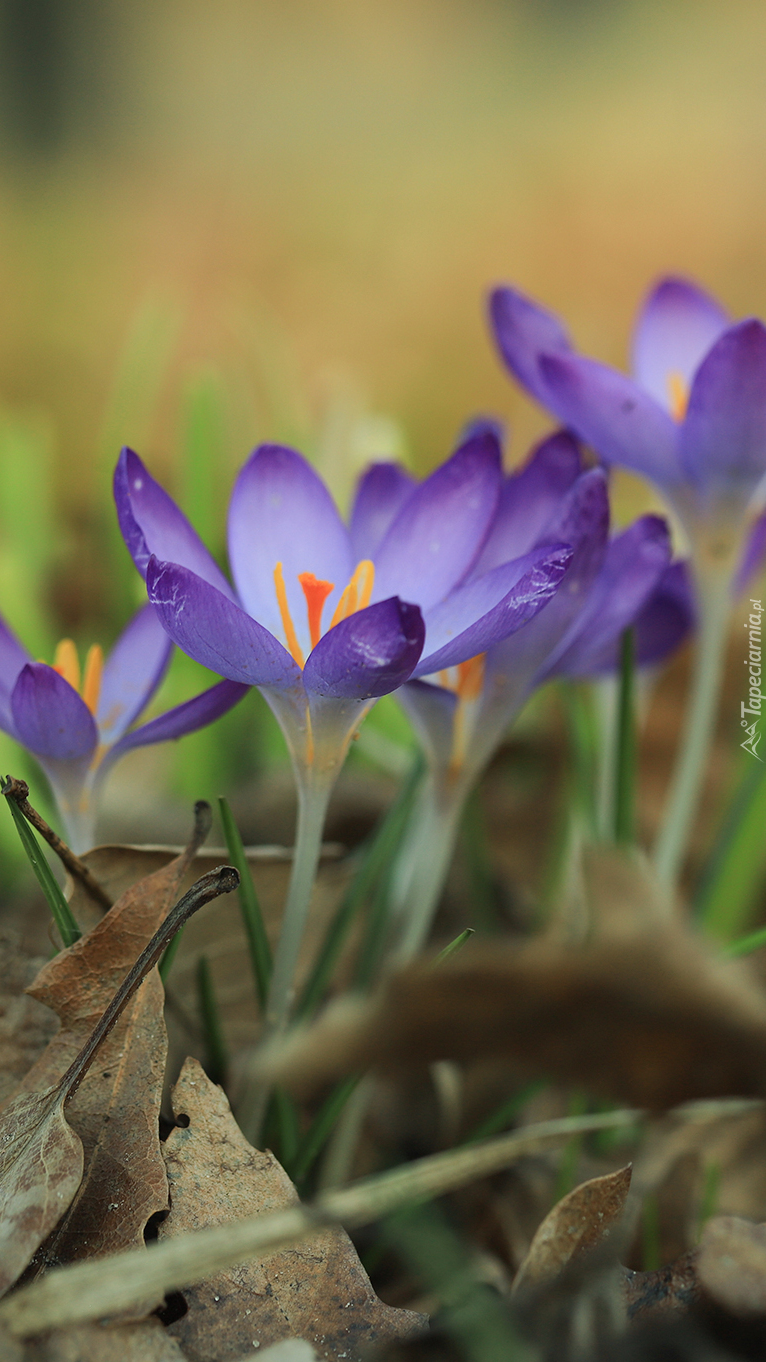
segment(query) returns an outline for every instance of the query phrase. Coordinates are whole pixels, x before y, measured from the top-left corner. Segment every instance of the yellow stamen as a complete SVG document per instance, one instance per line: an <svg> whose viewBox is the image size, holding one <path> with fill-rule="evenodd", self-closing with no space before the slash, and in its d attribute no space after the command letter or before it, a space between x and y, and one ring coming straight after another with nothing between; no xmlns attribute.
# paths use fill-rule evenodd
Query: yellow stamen
<svg viewBox="0 0 766 1362"><path fill-rule="evenodd" d="M290 613L284 581L281 561L276 564L273 575L277 600L288 649L299 667L303 670L304 658Z"/></svg>
<svg viewBox="0 0 766 1362"><path fill-rule="evenodd" d="M374 563L370 560L360 560L348 584L342 594L331 621L330 628L357 611L366 608L369 604L374 584L375 572Z"/></svg>
<svg viewBox="0 0 766 1362"><path fill-rule="evenodd" d="M480 654L458 665L458 676L456 690L460 700L469 700L476 699L481 693L484 677L485 660L486 654Z"/></svg>
<svg viewBox="0 0 766 1362"><path fill-rule="evenodd" d="M670 371L667 376L666 382L669 395L671 414L675 421L680 422L684 420L687 409L689 397L689 388L682 375L677 371Z"/></svg>
<svg viewBox="0 0 766 1362"><path fill-rule="evenodd" d="M80 665L74 642L68 638L62 640L57 646L54 658L53 667L79 694L80 678Z"/></svg>
<svg viewBox="0 0 766 1362"><path fill-rule="evenodd" d="M298 574L298 580L303 590L306 599L311 647L315 647L321 636L321 618L324 604L327 598L334 588L334 584L328 581L316 578L315 574L307 572Z"/></svg>
<svg viewBox="0 0 766 1362"><path fill-rule="evenodd" d="M94 644L89 649L86 657L82 690L82 698L92 714L96 713L99 701L103 670L103 651L100 645Z"/></svg>

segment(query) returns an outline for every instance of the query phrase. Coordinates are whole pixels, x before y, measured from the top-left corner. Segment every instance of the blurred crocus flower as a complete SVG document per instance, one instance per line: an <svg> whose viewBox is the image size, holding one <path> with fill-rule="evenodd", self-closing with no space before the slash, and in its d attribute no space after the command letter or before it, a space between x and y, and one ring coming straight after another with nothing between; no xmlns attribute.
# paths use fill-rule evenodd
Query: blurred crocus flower
<svg viewBox="0 0 766 1362"><path fill-rule="evenodd" d="M623 630L636 627L638 665L658 662L682 640L692 621L691 595L683 564L671 564L670 536L663 519L646 515L610 540L607 482L602 469L583 471L579 450L572 436L560 432L540 445L524 468L505 479L496 519L474 570L480 573L507 555L516 556L561 540L572 545L572 558L563 584L548 605L516 634L494 644L459 667L443 670L402 687L398 697L411 719L429 760L430 782L421 802L421 827L398 889L403 907L403 954L409 955L423 943L428 918L440 891L464 800L511 723L533 690L557 675L592 676L615 670ZM423 843L441 849L425 862L422 855Z"/></svg>
<svg viewBox="0 0 766 1362"><path fill-rule="evenodd" d="M576 353L562 324L552 315L512 288L496 288L490 299L491 324L501 356L515 377L536 399L591 446L604 461L626 467L655 483L677 514L688 535L699 586L706 591L709 575L723 573L738 586L743 575L738 566L751 571L754 565L746 543L766 499L766 326L755 317L734 324L715 299L687 280L666 277L652 291L641 309L633 339L633 378Z"/></svg>
<svg viewBox="0 0 766 1362"><path fill-rule="evenodd" d="M224 681L139 727L131 727L157 691L169 662L172 645L152 606L145 606L134 616L105 660L99 644L89 648L82 674L75 644L67 638L59 644L52 666L32 659L5 623L0 618L0 727L33 754L49 779L72 848L80 853L92 845L99 786L116 760L130 749L181 737L203 727L231 708L246 692L247 687Z"/></svg>

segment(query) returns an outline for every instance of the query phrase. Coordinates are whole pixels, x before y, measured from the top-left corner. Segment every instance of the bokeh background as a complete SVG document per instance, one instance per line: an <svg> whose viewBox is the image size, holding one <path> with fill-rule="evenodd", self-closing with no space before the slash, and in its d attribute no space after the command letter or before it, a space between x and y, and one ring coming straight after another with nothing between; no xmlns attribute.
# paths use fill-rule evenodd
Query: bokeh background
<svg viewBox="0 0 766 1362"><path fill-rule="evenodd" d="M493 354L484 319L486 290L495 281L512 281L566 315L584 350L624 365L631 319L647 284L664 271L688 273L717 293L736 315L766 312L766 7L759 0L311 0L3 0L0 10L0 608L34 652L49 658L57 636L111 642L142 594L116 530L110 496L111 473L120 444L131 443L188 508L215 551L222 553L224 511L233 474L254 444L263 438L293 441L316 461L343 502L357 470L371 457L395 455L423 472L444 457L468 416L493 411L510 424L509 461L521 460L547 419L510 385ZM217 730L164 753L135 754L114 777L111 820L133 833L137 806L155 820L159 801L229 791L279 758L280 743L255 695ZM394 770L399 736L392 708L383 706L369 742ZM192 694L201 672L179 659L161 697L166 704ZM623 477L615 490L618 519L653 504L645 489ZM21 758L4 742L1 763L18 771Z"/></svg>

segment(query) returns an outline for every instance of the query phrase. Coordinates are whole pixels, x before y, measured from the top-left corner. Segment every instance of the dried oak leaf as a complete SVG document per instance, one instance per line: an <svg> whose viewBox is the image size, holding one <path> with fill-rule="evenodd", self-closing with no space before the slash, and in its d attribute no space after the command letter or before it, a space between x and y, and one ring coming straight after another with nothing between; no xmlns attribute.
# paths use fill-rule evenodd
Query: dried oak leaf
<svg viewBox="0 0 766 1362"><path fill-rule="evenodd" d="M345 1231L333 1227L306 1242L218 1274L183 1291L189 1312L168 1327L192 1362L222 1362L288 1338L302 1338L312 1345L320 1357L356 1359L375 1341L412 1336L424 1327L424 1317L384 1305L376 1296ZM197 1061L189 1059L172 1093L176 1117L184 1122L172 1131L165 1145L171 1200L170 1214L158 1229L161 1240L260 1212L275 1211L295 1204L298 1199L292 1183L272 1154L255 1150L245 1139L234 1120L223 1091L209 1081Z"/></svg>
<svg viewBox="0 0 766 1362"><path fill-rule="evenodd" d="M699 1302L702 1293L697 1270L698 1250L694 1249L674 1261L656 1270L641 1272L624 1270L624 1298L629 1322L639 1325L687 1312Z"/></svg>
<svg viewBox="0 0 766 1362"><path fill-rule="evenodd" d="M629 1164L613 1173L591 1179L581 1184L559 1201L541 1223L519 1268L513 1284L513 1291L535 1286L558 1275L572 1258L601 1246L620 1221L631 1183L631 1168Z"/></svg>
<svg viewBox="0 0 766 1362"><path fill-rule="evenodd" d="M158 1122L167 1046L163 1015L164 993L157 971L153 969L128 1004L66 1111L69 1122L83 1143L85 1162L83 1180L70 1206L34 1260L45 1267L143 1245L143 1230L151 1215L167 1208L167 1182L159 1138ZM189 862L189 851L127 891L91 932L45 965L28 991L55 1011L61 1019L61 1029L22 1082L24 1090L35 1091L57 1079L73 1060L127 973L175 901Z"/></svg>
<svg viewBox="0 0 766 1362"><path fill-rule="evenodd" d="M659 914L651 900L640 912L646 889L646 871L634 861L611 854L596 858L589 869L593 938L580 944L541 937L519 945L473 941L434 969L432 962L417 962L390 977L371 1001L340 1000L308 1031L296 1034L261 1057L261 1072L283 1083L308 1089L345 1074L376 1066L390 1070L447 1059L512 1059L521 1076L543 1076L642 1107L664 1109L692 1099L728 1096L766 1096L766 995L745 963L718 959L690 929Z"/></svg>
<svg viewBox="0 0 766 1362"><path fill-rule="evenodd" d="M754 1223L735 1216L716 1216L708 1222L702 1236L697 1264L698 1277L703 1288L714 1301L732 1314L745 1317L766 1315L766 1225Z"/></svg>

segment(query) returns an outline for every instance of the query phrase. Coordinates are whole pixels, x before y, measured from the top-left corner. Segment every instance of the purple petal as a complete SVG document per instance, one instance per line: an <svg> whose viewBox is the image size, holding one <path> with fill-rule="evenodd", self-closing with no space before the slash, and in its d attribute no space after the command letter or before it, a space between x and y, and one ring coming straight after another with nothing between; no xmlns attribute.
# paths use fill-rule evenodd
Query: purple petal
<svg viewBox="0 0 766 1362"><path fill-rule="evenodd" d="M205 580L229 598L234 599L232 588L199 537L168 494L150 475L138 455L128 448L122 449L114 474L114 493L119 524L124 539L138 569L145 578L149 559L152 554L162 561L176 562Z"/></svg>
<svg viewBox="0 0 766 1362"><path fill-rule="evenodd" d="M188 570L173 563L161 563L152 557L147 567L147 587L150 600L157 610L164 627L181 649L204 666L231 680L247 685L289 687L300 683L300 669L287 651L270 633L208 583Z"/></svg>
<svg viewBox="0 0 766 1362"><path fill-rule="evenodd" d="M700 366L692 386L686 418L680 430L679 453L685 476L704 493L727 497L740 507L747 502L766 471L766 329L760 321L751 319L733 326L721 336Z"/></svg>
<svg viewBox="0 0 766 1362"><path fill-rule="evenodd" d="M105 662L96 717L102 743L111 744L118 740L144 708L160 684L170 658L173 645L153 606L147 604L133 618L120 636Z"/></svg>
<svg viewBox="0 0 766 1362"><path fill-rule="evenodd" d="M16 738L35 755L55 761L87 761L98 745L98 732L91 712L71 685L51 667L43 663L28 663L22 670L13 689L11 700L11 708Z"/></svg>
<svg viewBox="0 0 766 1362"><path fill-rule="evenodd" d="M175 707L124 736L110 750L99 769L99 780L123 753L136 747L150 745L179 738L206 726L233 708L248 692L250 686L225 679L193 698Z"/></svg>
<svg viewBox="0 0 766 1362"><path fill-rule="evenodd" d="M668 527L663 518L650 515L641 518L610 542L602 569L582 609L558 647L541 670L540 680L555 674L586 675L598 669L600 660L608 648L616 644L621 633L632 625L658 584L669 563L671 549Z"/></svg>
<svg viewBox="0 0 766 1362"><path fill-rule="evenodd" d="M672 410L672 397L668 377L677 375L688 390L699 364L722 333L731 323L727 313L709 294L684 279L670 277L661 280L648 297L639 316L634 336L633 353L633 371L637 382L665 409Z"/></svg>
<svg viewBox="0 0 766 1362"><path fill-rule="evenodd" d="M396 516L409 498L417 485L415 479L399 465L392 463L376 463L367 468L358 482L350 517L349 530L354 560L372 558Z"/></svg>
<svg viewBox="0 0 766 1362"><path fill-rule="evenodd" d="M537 544L563 498L581 472L582 462L578 445L567 432L558 432L538 445L523 468L507 477L503 483L497 512L489 535L480 556L472 570L472 575L480 575L511 559L519 557ZM566 534L552 533L549 541L570 542Z"/></svg>
<svg viewBox="0 0 766 1362"><path fill-rule="evenodd" d="M479 578L473 578L427 615L424 654L414 673L416 678L456 665L486 651L494 644L514 633L535 616L555 593L571 559L571 549L565 544L536 550L513 562L504 564Z"/></svg>
<svg viewBox="0 0 766 1362"><path fill-rule="evenodd" d="M762 567L766 556L766 510L758 518L749 533L735 577L732 587L732 594L737 595L746 588L750 581Z"/></svg>
<svg viewBox="0 0 766 1362"><path fill-rule="evenodd" d="M656 588L635 620L636 650L636 661L639 666L653 665L662 661L681 644L695 626L696 611L692 584L687 562L679 561L670 565L662 575Z"/></svg>
<svg viewBox="0 0 766 1362"><path fill-rule="evenodd" d="M445 597L454 586L462 580L478 555L497 506L501 484L501 457L499 445L493 433L485 431L464 444L411 495L394 521L375 556L376 571L373 600L396 595L404 599L416 599L422 609L427 610Z"/></svg>
<svg viewBox="0 0 766 1362"><path fill-rule="evenodd" d="M423 647L425 628L419 607L394 598L367 607L349 616L327 632L319 641L307 660L303 675L306 691L339 698L364 699L388 694L404 683L412 673Z"/></svg>
<svg viewBox="0 0 766 1362"><path fill-rule="evenodd" d="M237 478L230 504L228 530L229 554L234 579L245 608L278 638L285 639L275 588L274 569L281 562L290 614L305 658L311 649L306 602L297 575L311 572L319 579L332 582L335 589L326 601L324 619L328 622L354 568L348 532L325 485L304 458L294 450L278 445L263 445L254 451Z"/></svg>
<svg viewBox="0 0 766 1362"><path fill-rule="evenodd" d="M569 337L555 316L540 307L522 294L510 288L503 287L495 290L490 297L489 309L490 325L503 360L522 386L544 406L548 405L546 385L539 368L538 361L541 352L569 354L572 349Z"/></svg>
<svg viewBox="0 0 766 1362"><path fill-rule="evenodd" d="M4 620L0 616L0 727L13 735L14 730L10 704L11 691L22 668L31 660L28 654Z"/></svg>
<svg viewBox="0 0 766 1362"><path fill-rule="evenodd" d="M595 361L574 356L569 357L542 355L539 364L546 380L549 404L559 419L569 426L607 462L626 466L654 481L660 488L676 484L681 475L676 448L677 427L670 416L634 382L611 368Z"/></svg>

